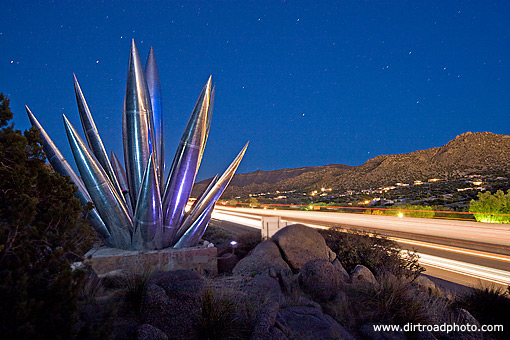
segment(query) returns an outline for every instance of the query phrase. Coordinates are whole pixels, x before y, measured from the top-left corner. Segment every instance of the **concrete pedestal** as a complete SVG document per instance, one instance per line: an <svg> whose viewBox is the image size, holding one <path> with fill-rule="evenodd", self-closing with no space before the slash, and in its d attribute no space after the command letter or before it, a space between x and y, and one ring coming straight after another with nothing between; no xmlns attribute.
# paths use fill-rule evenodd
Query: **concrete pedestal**
<svg viewBox="0 0 510 340"><path fill-rule="evenodd" d="M213 247L209 248L199 247L180 249L167 248L167 249L148 251L131 251L106 247L92 248L84 257L90 261L93 270L99 275L118 270L125 270L133 273L142 274L151 271L169 271L181 269L188 270L192 270L204 275L217 275L217 248Z"/></svg>

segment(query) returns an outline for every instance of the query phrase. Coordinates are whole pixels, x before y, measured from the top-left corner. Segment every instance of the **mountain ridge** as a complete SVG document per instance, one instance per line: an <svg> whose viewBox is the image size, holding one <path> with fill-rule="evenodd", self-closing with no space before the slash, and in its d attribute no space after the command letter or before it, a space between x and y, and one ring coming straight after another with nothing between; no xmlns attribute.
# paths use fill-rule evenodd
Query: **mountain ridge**
<svg viewBox="0 0 510 340"><path fill-rule="evenodd" d="M236 174L224 194L225 198L246 195L252 193L269 192L290 190L303 191L316 190L322 187L338 190L363 189L392 185L399 182L411 184L415 181L426 181L433 178L445 180L459 178L471 174L485 174L489 173L507 175L510 171L510 135L501 135L488 132L467 132L457 136L442 146L406 153L390 155L380 155L370 159L358 166L350 166L341 164L283 169L266 171L260 170L248 173ZM195 184L194 195L204 190L210 179Z"/></svg>

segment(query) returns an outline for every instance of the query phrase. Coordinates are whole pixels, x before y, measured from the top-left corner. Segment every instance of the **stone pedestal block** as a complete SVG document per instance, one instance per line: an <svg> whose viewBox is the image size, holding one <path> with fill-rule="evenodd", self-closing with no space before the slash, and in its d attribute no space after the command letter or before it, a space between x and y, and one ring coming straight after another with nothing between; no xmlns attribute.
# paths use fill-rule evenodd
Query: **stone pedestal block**
<svg viewBox="0 0 510 340"><path fill-rule="evenodd" d="M197 247L178 249L169 248L160 250L144 251L132 251L106 247L92 248L84 257L90 262L93 269L99 275L118 270L123 270L139 274L150 271L169 271L182 269L187 270L192 270L204 275L217 275L217 248L213 247L209 248Z"/></svg>

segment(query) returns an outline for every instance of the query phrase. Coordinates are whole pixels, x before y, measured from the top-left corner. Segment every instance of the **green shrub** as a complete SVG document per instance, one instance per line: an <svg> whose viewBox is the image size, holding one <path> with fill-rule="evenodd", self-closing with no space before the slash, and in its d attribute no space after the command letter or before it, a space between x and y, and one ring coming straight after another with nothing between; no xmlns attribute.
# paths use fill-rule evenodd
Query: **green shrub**
<svg viewBox="0 0 510 340"><path fill-rule="evenodd" d="M496 193L492 194L489 192L482 192L478 193L478 201L472 200L471 199L469 211L475 215L476 221L490 223L510 223L510 215L493 215L490 213L497 214L510 214L510 190L505 194L502 190L498 190Z"/></svg>
<svg viewBox="0 0 510 340"><path fill-rule="evenodd" d="M0 333L4 339L68 339L73 337L76 318L77 297L80 292L85 272L71 270L70 263L90 248L93 238L93 233L83 217L83 210L78 200L74 196L76 189L67 177L63 177L49 169L45 164L45 158L39 142L39 133L35 128L23 133L6 124L13 117L9 109L9 99L0 94L0 152Z"/></svg>
<svg viewBox="0 0 510 340"><path fill-rule="evenodd" d="M365 266L376 274L382 274L385 272L390 272L396 275L403 275L409 277L415 277L425 270L418 264L418 255L414 252L404 251L399 247L397 243L386 238L378 235L371 236L365 233L357 231L342 232L333 228L325 230L318 230L325 239L327 244L338 256L339 260L347 271L351 272L356 265L360 264Z"/></svg>

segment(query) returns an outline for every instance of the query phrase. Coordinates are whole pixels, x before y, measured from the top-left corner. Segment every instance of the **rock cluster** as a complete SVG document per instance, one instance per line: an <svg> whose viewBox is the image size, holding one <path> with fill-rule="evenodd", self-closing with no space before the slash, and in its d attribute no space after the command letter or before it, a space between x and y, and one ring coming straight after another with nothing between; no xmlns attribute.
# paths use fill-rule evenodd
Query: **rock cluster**
<svg viewBox="0 0 510 340"><path fill-rule="evenodd" d="M114 323L113 339L198 339L204 336L198 333L205 309L203 302L208 290L224 292L238 306L242 306L232 320L250 326L247 338L254 340L329 339L388 339L408 339L403 332L374 332L372 323L367 321L353 329L352 325L340 324L337 317L338 311L331 306L345 306L349 292L358 287L371 287L376 290L384 286L382 278L377 278L366 266L357 265L350 274L345 270L336 255L326 244L323 237L316 231L301 225L291 225L281 230L270 239L261 243L235 265L232 276L221 276L207 280L195 272L181 270L177 271L153 273L145 282L136 317L117 318ZM118 288L123 285L115 277L126 273L114 273L102 277L103 284ZM439 289L427 278L418 278L413 284L430 291ZM422 333L418 339L436 339L432 333ZM463 318L472 322L477 321L465 311Z"/></svg>

